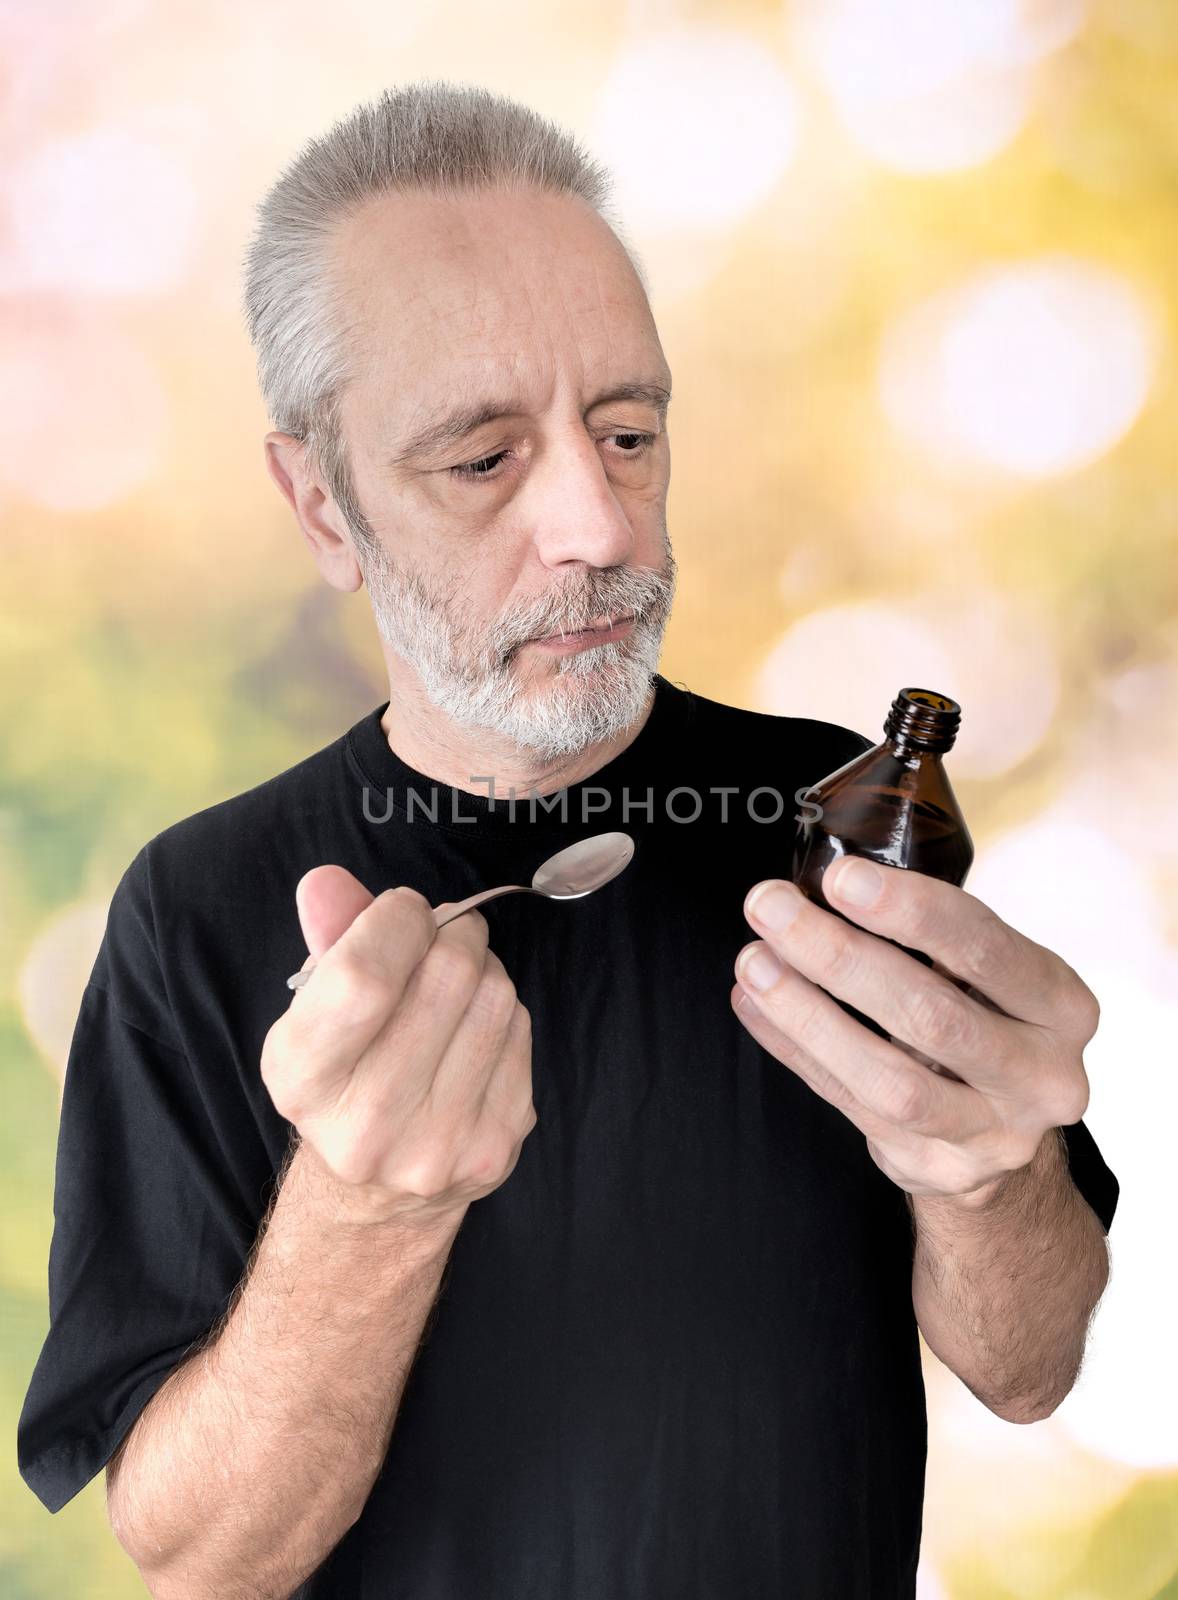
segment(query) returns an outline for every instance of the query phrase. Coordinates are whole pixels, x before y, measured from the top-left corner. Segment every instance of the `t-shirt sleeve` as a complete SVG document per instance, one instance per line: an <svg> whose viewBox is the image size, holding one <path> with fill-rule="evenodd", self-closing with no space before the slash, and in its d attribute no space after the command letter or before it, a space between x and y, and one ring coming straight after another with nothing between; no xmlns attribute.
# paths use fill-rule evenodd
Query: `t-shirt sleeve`
<svg viewBox="0 0 1178 1600"><path fill-rule="evenodd" d="M145 847L126 871L111 901L104 937L78 1012L65 1072L55 1167L54 1222L48 1268L49 1329L36 1363L18 1423L18 1465L25 1481L51 1513L60 1510L105 1466L145 1406L172 1371L219 1319L243 1274L256 1230L234 1193L202 1095L175 1030L157 958Z"/></svg>
<svg viewBox="0 0 1178 1600"><path fill-rule="evenodd" d="M1106 1235L1110 1229L1117 1205L1120 1187L1118 1180L1105 1161L1097 1144L1083 1120L1062 1129L1065 1138L1072 1180L1101 1222Z"/></svg>

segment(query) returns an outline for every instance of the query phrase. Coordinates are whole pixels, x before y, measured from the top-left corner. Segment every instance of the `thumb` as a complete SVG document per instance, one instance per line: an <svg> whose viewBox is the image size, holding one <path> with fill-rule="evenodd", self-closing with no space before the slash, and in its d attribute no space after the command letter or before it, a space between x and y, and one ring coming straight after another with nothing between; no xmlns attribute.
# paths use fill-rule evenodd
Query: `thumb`
<svg viewBox="0 0 1178 1600"><path fill-rule="evenodd" d="M338 865L326 864L313 868L298 881L295 893L299 919L310 957L318 960L341 936L356 918L376 898L353 874Z"/></svg>

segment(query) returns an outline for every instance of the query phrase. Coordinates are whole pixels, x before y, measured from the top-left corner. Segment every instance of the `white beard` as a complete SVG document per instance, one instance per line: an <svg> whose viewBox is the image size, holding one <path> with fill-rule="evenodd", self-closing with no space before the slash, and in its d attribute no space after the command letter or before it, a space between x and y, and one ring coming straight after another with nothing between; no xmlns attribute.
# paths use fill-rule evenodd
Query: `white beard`
<svg viewBox="0 0 1178 1600"><path fill-rule="evenodd" d="M567 757L622 734L643 711L658 664L676 583L676 567L668 539L664 544L666 570L619 568L553 591L526 606L514 608L489 625L473 629L458 620L452 600L431 590L418 575L400 572L378 540L356 546L380 636L415 670L431 703L461 726L493 734L546 761ZM601 615L631 614L635 620L627 637L552 659L554 670L526 684L515 671L515 651L523 641L541 635L584 627Z"/></svg>

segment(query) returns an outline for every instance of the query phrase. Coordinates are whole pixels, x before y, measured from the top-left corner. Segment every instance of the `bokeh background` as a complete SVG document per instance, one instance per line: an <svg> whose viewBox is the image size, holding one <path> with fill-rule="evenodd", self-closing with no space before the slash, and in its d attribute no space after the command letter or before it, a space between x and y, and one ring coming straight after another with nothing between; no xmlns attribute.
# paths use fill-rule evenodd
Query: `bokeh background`
<svg viewBox="0 0 1178 1600"><path fill-rule="evenodd" d="M144 1589L106 1525L101 1477L52 1520L16 1475L15 1420L47 1322L46 1283L56 1125L67 1044L114 885L139 846L168 823L264 779L323 745L388 696L366 600L321 585L295 524L262 468L263 415L239 310L240 262L255 202L305 139L379 89L423 75L502 88L571 126L617 173L620 211L652 277L654 310L674 375L670 525L682 579L662 670L711 698L878 731L895 689L915 680L961 699L965 722L950 766L979 849L969 887L1016 926L1065 955L1102 999L1086 1120L1122 1183L1111 1276L1077 1388L1051 1419L1023 1429L997 1420L925 1350L931 1437L920 1600L1174 1600L1178 1595L1178 1417L1174 1255L1178 931L1175 290L1178 251L1178 7L1170 0L729 0L724 4L333 0L210 0L195 10L170 0L0 2L0 509L3 515L0 806L0 1195L3 1310L0 1589L8 1600L131 1597Z"/></svg>

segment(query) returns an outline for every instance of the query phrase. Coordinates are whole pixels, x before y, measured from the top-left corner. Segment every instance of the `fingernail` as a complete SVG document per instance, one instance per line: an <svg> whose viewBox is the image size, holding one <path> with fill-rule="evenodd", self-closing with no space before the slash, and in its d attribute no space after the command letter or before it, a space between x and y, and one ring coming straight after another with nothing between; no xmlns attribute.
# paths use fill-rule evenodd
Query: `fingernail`
<svg viewBox="0 0 1178 1600"><path fill-rule="evenodd" d="M846 904L865 909L877 900L882 888L882 876L876 867L861 857L845 857L834 867L832 888L835 896Z"/></svg>
<svg viewBox="0 0 1178 1600"><path fill-rule="evenodd" d="M749 946L738 962L738 974L742 982L759 991L767 990L779 980L782 970L780 963L764 945Z"/></svg>
<svg viewBox="0 0 1178 1600"><path fill-rule="evenodd" d="M770 931L779 932L787 928L795 917L801 905L801 894L792 884L771 880L755 888L749 899L747 909L749 914L754 915Z"/></svg>

